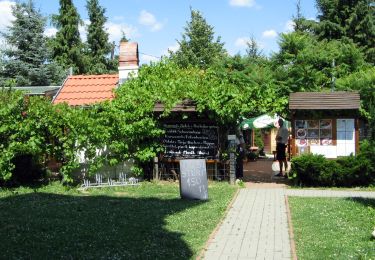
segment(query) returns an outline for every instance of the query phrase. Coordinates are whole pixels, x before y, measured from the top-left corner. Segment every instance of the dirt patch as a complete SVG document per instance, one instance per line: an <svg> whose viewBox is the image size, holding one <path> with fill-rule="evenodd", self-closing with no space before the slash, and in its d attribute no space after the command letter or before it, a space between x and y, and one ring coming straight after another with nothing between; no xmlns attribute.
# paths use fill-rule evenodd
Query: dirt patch
<svg viewBox="0 0 375 260"><path fill-rule="evenodd" d="M121 197L130 196L130 193L128 192L114 192L114 195L118 197Z"/></svg>

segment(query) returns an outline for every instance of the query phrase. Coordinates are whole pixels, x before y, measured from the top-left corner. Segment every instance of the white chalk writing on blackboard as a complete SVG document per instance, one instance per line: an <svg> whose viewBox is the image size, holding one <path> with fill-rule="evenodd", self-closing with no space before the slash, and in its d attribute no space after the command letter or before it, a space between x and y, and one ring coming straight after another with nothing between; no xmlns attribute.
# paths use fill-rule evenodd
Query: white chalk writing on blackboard
<svg viewBox="0 0 375 260"><path fill-rule="evenodd" d="M216 157L218 146L218 126L201 123L174 123L172 124L164 124L165 135L162 141L165 147L165 151L164 156L167 157L200 158Z"/></svg>

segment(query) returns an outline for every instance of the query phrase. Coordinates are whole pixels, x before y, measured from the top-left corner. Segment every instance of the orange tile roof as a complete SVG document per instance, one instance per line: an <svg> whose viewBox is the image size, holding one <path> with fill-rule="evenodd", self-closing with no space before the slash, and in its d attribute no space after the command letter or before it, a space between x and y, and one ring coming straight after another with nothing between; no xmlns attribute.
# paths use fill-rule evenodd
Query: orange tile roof
<svg viewBox="0 0 375 260"><path fill-rule="evenodd" d="M79 75L69 76L57 94L53 101L54 104L63 103L65 102L72 106L76 106L91 105L95 103L102 102L106 100L110 100L114 98L113 90L116 88L119 81L119 75L117 74L112 75L108 74L104 74L102 75Z"/></svg>

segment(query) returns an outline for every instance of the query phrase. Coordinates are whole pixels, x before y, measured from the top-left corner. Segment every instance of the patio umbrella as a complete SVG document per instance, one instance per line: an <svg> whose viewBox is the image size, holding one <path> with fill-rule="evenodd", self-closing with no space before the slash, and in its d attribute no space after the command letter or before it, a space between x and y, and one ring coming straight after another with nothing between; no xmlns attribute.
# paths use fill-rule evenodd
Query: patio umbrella
<svg viewBox="0 0 375 260"><path fill-rule="evenodd" d="M245 118L240 124L240 128L244 130L251 129L267 128L271 128L278 127L278 120L280 117L276 115L272 116L268 115L269 114L265 114L260 116L252 118L247 119ZM285 120L283 121L287 124L285 125L288 126L287 121Z"/></svg>

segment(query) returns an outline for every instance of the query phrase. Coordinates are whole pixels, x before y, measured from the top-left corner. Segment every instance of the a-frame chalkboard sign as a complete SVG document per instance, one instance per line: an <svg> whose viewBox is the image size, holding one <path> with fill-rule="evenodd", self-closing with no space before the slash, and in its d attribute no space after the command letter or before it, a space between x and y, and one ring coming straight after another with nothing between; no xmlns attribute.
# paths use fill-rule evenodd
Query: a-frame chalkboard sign
<svg viewBox="0 0 375 260"><path fill-rule="evenodd" d="M204 159L185 159L180 161L180 192L181 198L189 199L208 200L208 183L207 178L206 163Z"/></svg>

